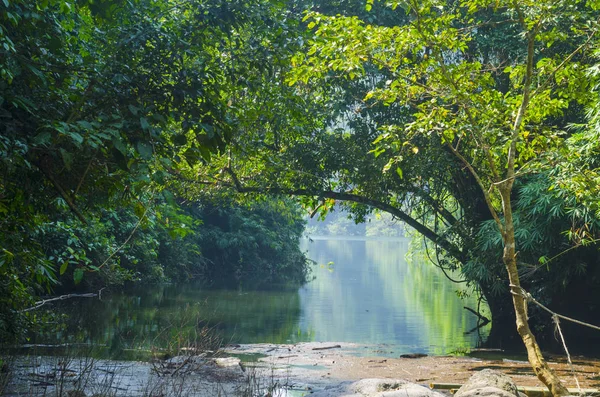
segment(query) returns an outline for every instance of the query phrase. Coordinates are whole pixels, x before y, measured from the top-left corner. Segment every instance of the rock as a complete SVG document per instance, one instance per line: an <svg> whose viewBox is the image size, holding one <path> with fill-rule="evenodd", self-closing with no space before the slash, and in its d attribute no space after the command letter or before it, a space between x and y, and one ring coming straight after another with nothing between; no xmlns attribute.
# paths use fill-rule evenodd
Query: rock
<svg viewBox="0 0 600 397"><path fill-rule="evenodd" d="M169 365L177 365L177 366L185 364L188 362L189 362L190 357L181 355L182 356L176 356L166 359L165 362Z"/></svg>
<svg viewBox="0 0 600 397"><path fill-rule="evenodd" d="M505 390L496 387L486 386L488 387L483 387L469 390L465 392L460 395L462 397L515 397L515 395Z"/></svg>
<svg viewBox="0 0 600 397"><path fill-rule="evenodd" d="M228 367L239 366L240 364L240 359L236 357L226 357L222 358L216 358L215 361L216 365L220 367Z"/></svg>
<svg viewBox="0 0 600 397"><path fill-rule="evenodd" d="M433 391L428 388L400 379L364 379L353 383L345 382L341 384L313 394L310 397L444 397L441 393Z"/></svg>
<svg viewBox="0 0 600 397"><path fill-rule="evenodd" d="M519 397L519 393L516 385L510 377L500 372L489 369L485 369L476 373L455 393L455 397L493 396L508 397Z"/></svg>

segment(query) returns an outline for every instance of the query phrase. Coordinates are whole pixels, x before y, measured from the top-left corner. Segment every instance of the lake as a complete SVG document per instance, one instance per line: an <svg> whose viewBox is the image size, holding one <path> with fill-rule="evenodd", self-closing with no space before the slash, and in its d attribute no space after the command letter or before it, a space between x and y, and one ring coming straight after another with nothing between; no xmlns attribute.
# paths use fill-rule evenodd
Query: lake
<svg viewBox="0 0 600 397"><path fill-rule="evenodd" d="M307 341L352 342L382 346L380 355L410 353L445 354L473 347L486 337L488 329L466 333L477 326L477 318L462 307L477 308L477 297L459 298L457 292L460 285L450 282L439 269L422 259L405 260L410 239L365 240L361 239L320 239L302 240L302 246L314 263L310 282L299 288L274 288L268 291L208 289L193 285L166 285L138 287L117 293L104 294L103 300L87 299L66 301L61 309L72 316L60 333L34 335L31 343L87 343L103 347L112 358L120 357L125 349L183 343L186 337L199 338L200 330L208 328L222 336L224 343L291 343Z"/></svg>

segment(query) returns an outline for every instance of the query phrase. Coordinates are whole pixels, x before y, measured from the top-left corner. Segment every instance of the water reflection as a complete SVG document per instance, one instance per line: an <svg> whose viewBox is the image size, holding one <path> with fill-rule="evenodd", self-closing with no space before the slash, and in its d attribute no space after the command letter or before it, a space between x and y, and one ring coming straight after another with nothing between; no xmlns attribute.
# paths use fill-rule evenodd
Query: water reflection
<svg viewBox="0 0 600 397"><path fill-rule="evenodd" d="M217 331L225 343L235 342L252 343L267 342L290 343L290 335L297 335L300 310L300 300L297 290L250 291L224 290L206 290L197 285L152 285L128 290L113 294L105 300L70 302L61 307L61 311L70 314L65 331L56 334L36 335L36 343L79 343L83 342L109 347L113 357L123 349L162 347L169 343L186 343L185 339L198 340L201 329L208 327Z"/></svg>
<svg viewBox="0 0 600 397"><path fill-rule="evenodd" d="M34 342L41 343L85 342L107 346L111 356L116 357L125 349L136 347L148 348L188 337L196 337L203 326L216 327L227 343L291 343L303 341L344 341L361 343L388 344L395 354L406 352L423 352L433 354L444 354L457 349L473 346L479 341L477 335L463 333L476 325L476 317L464 310L462 306L476 306L475 298L460 301L455 292L457 286L448 281L435 267L426 263L407 263L404 258L408 248L408 240L383 241L371 240L316 240L311 243L303 242L310 258L316 262L313 272L314 279L301 288L264 291L234 290L207 290L195 285L144 286L113 295L103 301L89 300L66 302L62 310L71 315L66 329L58 334L34 336Z"/></svg>
<svg viewBox="0 0 600 397"><path fill-rule="evenodd" d="M475 307L477 303L474 297L462 300L456 295L457 286L444 277L442 273L431 264L422 262L407 263L405 259L409 240L405 239L392 241L360 240L348 241L317 239L307 245L309 254L317 263L314 273L315 279L300 290L301 312L300 328L311 332L317 341L344 341L395 345L396 352L423 352L433 354L444 354L459 349L475 346L484 335L464 333L476 326L477 319L465 310L463 306ZM333 266L325 266L329 262L333 262Z"/></svg>

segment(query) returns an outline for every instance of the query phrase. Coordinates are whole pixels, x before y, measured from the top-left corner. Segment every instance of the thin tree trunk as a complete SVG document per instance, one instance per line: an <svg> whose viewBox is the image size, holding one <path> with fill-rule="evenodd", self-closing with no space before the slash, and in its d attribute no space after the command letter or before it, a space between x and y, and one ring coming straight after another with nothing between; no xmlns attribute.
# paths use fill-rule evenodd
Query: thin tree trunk
<svg viewBox="0 0 600 397"><path fill-rule="evenodd" d="M542 354L538 344L529 326L527 312L527 302L523 296L512 294L513 305L515 310L517 330L526 348L529 361L538 379L544 383L555 397L569 395L569 392L552 369L549 367ZM512 186L512 182L508 182L505 186L500 188L504 217L504 233L503 238L504 242L503 259L508 275L509 281L511 285L511 289L520 290L520 281L517 268L514 227L512 215L512 207L510 195Z"/></svg>

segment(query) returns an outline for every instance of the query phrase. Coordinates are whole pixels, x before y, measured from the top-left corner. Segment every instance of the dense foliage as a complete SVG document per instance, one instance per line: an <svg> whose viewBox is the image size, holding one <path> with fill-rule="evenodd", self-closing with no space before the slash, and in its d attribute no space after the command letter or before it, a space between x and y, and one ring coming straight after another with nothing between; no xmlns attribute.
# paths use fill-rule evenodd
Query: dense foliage
<svg viewBox="0 0 600 397"><path fill-rule="evenodd" d="M263 65L279 62L293 43L285 23L289 11L279 3L267 1L203 1L175 3L164 1L128 1L10 0L0 4L0 182L0 327L18 335L19 311L31 305L37 296L84 283L96 286L139 279L150 281L195 277L218 278L228 277L238 284L242 275L252 281L302 280L306 264L293 240L299 238L302 221L292 203L272 200L247 207L221 200L221 219L211 221L210 198L186 197L186 185L180 182L180 169L208 162L213 155L220 154L242 126L238 116L245 111L235 99L249 94L255 100L268 101L273 94L263 82L272 72Z"/></svg>
<svg viewBox="0 0 600 397"><path fill-rule="evenodd" d="M363 11L346 1L342 14L328 2L308 12L304 22L313 33L305 49L290 60L295 68L285 76L298 95L309 93L322 105L315 131L286 134L285 145L269 145L281 136L253 134L249 144L233 145L235 155L212 163L217 170L223 170L231 187L240 192L272 192L303 196L307 205L323 213L342 200L359 221L373 208L388 212L410 225L438 247L440 267L462 270L465 279L480 288L490 303L495 320L513 321L514 315L536 373L558 395L567 392L545 364L529 325L522 285L558 311L566 291L576 290L583 277L592 284L598 283L595 249L588 245L596 241L597 195L596 141L586 124L586 110L591 108L592 123L597 118L596 61L593 52L598 26L596 2L431 1L367 1ZM211 171L198 171L206 183L212 178ZM549 248L538 244L545 242L557 244ZM596 305L585 304L590 311Z"/></svg>
<svg viewBox="0 0 600 397"><path fill-rule="evenodd" d="M0 290L5 325L36 296L57 283L119 283L128 278L179 279L197 276L216 281L228 276L237 282L271 281L282 268L287 278L302 279L305 261L293 246L302 224L292 203L264 199L268 196L296 196L315 216L343 206L360 223L375 210L389 213L435 245L437 265L446 270L460 270L465 281L484 293L497 325L513 323L515 313L525 340L531 340L522 297L509 297L509 286L525 288L550 307L568 313L578 301L576 314L588 319L598 317L597 294L600 278L597 249L600 208L598 204L600 100L598 94L598 3L594 1L489 1L481 0L375 1L371 0L281 1L254 0L173 2L157 0L113 1L3 0L0 15L0 96ZM263 199L256 204L233 204L232 191L246 203ZM534 310L531 319L547 324ZM565 392L556 384L555 395Z"/></svg>

